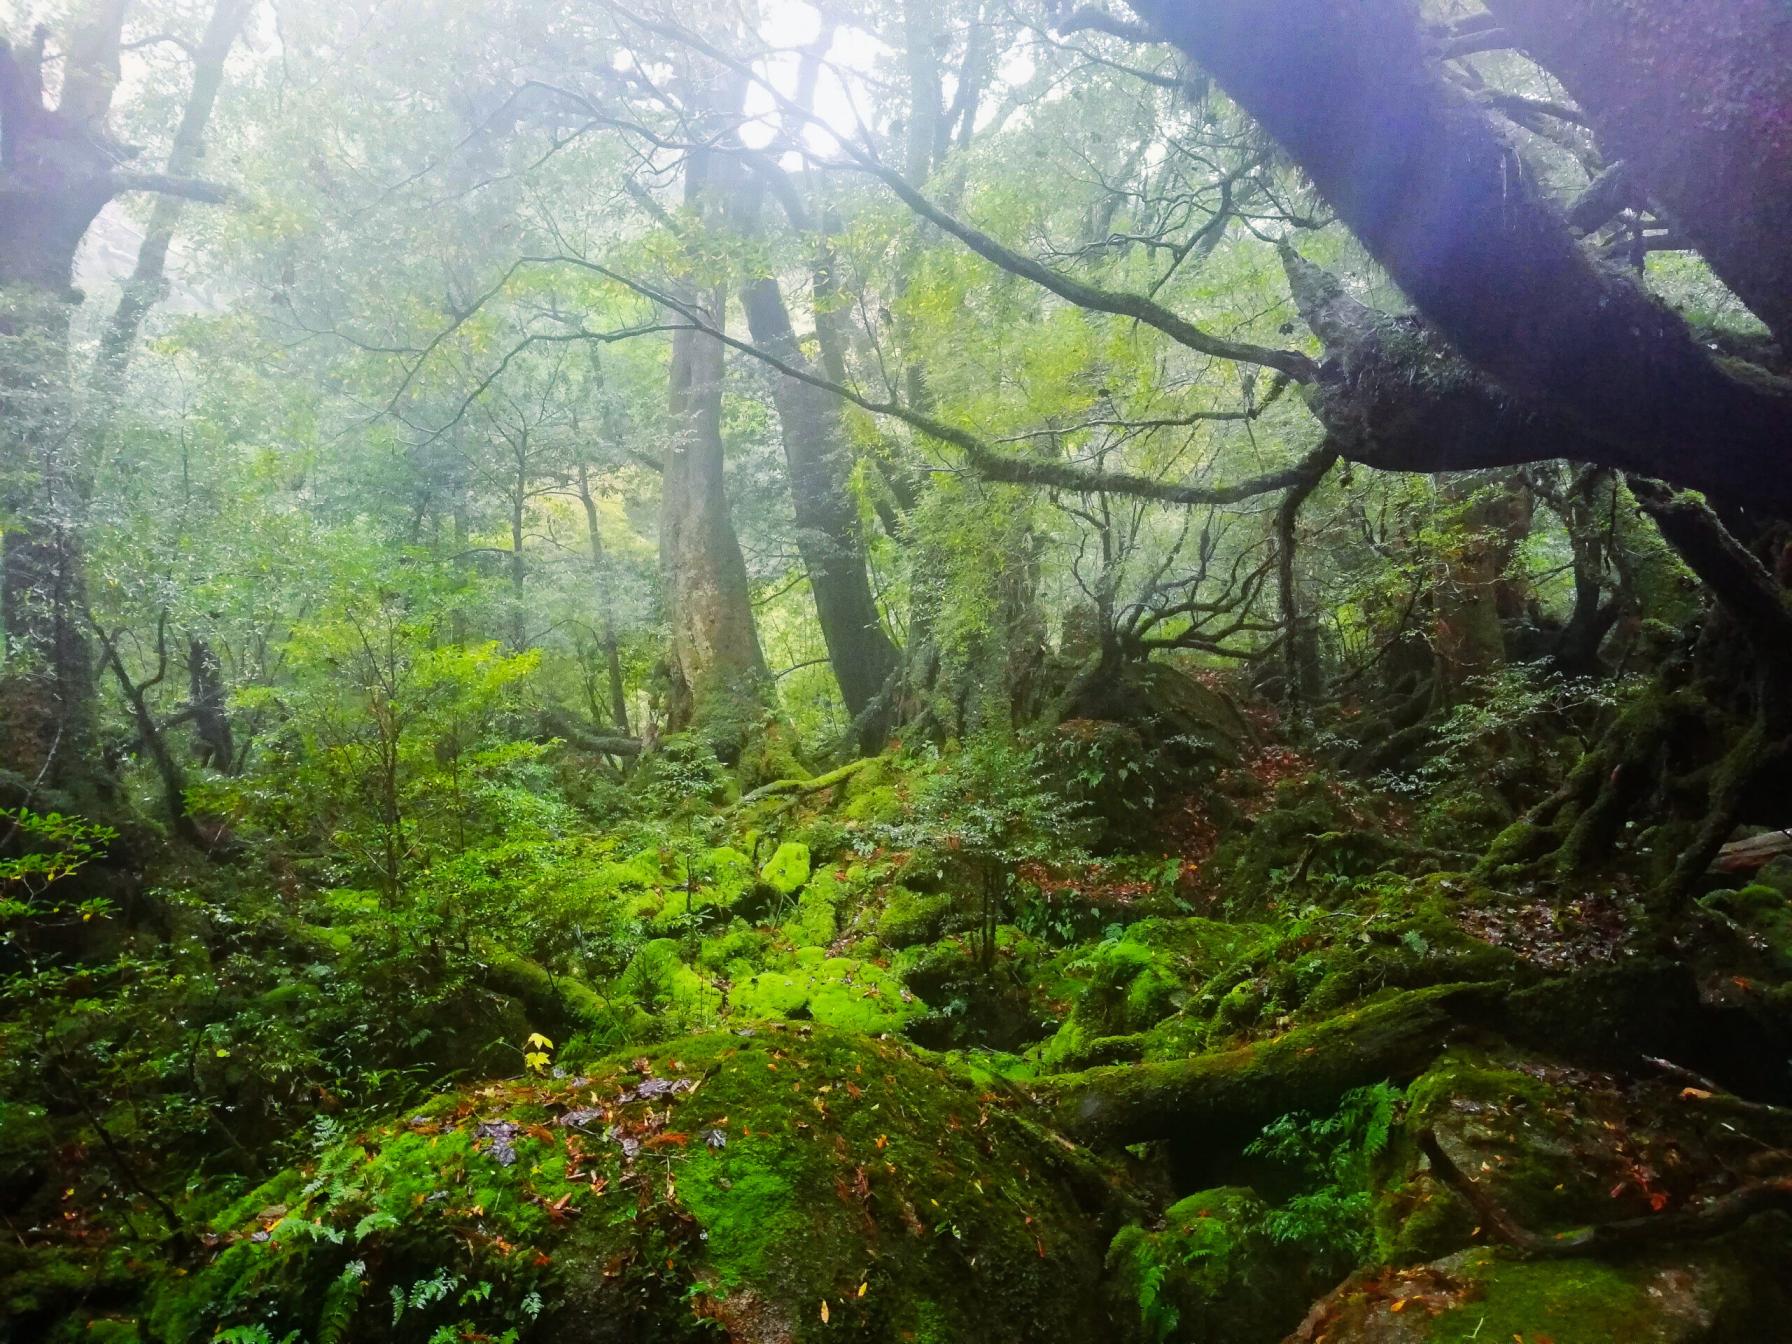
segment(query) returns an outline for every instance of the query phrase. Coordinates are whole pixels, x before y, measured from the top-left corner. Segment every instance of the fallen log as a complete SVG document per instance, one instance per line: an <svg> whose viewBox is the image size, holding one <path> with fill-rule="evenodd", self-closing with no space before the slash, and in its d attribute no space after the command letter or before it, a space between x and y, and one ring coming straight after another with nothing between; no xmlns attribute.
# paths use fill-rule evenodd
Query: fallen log
<svg viewBox="0 0 1792 1344"><path fill-rule="evenodd" d="M1151 1140L1199 1138L1203 1144L1239 1143L1253 1136L1268 1122L1291 1111L1328 1109L1347 1090L1386 1080L1403 1081L1421 1074L1437 1056L1453 1027L1492 1008L1505 988L1497 984L1473 983L1436 986L1402 992L1359 1009L1270 1039L1185 1060L1104 1066L1045 1080L1035 1090L1062 1131L1086 1143L1116 1147Z"/></svg>

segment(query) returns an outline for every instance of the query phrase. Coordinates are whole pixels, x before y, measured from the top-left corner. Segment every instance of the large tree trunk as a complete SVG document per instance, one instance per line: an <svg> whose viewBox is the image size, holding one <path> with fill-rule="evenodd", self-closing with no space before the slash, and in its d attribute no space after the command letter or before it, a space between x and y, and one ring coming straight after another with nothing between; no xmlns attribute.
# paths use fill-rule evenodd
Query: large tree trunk
<svg viewBox="0 0 1792 1344"><path fill-rule="evenodd" d="M724 346L701 332L680 329L673 337L668 408L674 436L664 463L660 531L661 568L670 626L668 723L675 730L694 726L715 733L719 749L736 750L752 725L749 716L768 701L769 681L756 633L745 564L731 519L725 487L722 409ZM716 291L709 319L720 326L723 295Z"/></svg>
<svg viewBox="0 0 1792 1344"><path fill-rule="evenodd" d="M872 594L857 510L850 489L851 460L838 398L825 390L781 376L773 382L773 395L780 418L800 554L804 560L830 662L850 716L856 721L883 688L899 660L898 650L885 631ZM776 279L765 278L743 287L742 299L753 341L785 361L805 368L808 363L798 344ZM870 751L880 744L888 725L870 722L861 748Z"/></svg>
<svg viewBox="0 0 1792 1344"><path fill-rule="evenodd" d="M124 284L121 299L101 338L97 374L113 395L134 353L145 317L164 294L167 258L185 203L178 196L162 195L155 200L131 276ZM223 80L225 63L248 14L252 0L217 0L195 55L191 88L168 158L168 173L189 176L201 167L205 152L205 135Z"/></svg>
<svg viewBox="0 0 1792 1344"><path fill-rule="evenodd" d="M1785 353L1792 354L1792 133L1787 127L1792 105L1792 9L1782 0L1678 0L1672 4L1640 4L1632 0L1487 0L1487 7L1519 45L1557 77L1591 119L1604 149L1622 161L1673 225L1773 332Z"/></svg>
<svg viewBox="0 0 1792 1344"><path fill-rule="evenodd" d="M1566 219L1482 112L1444 81L1422 39L1414 6L1343 0L1131 0L1132 7L1214 77L1287 151L1418 308L1452 344L1511 393L1560 414L1598 449L1585 460L1659 476L1729 498L1792 509L1792 385L1732 370L1694 339L1682 321L1626 275L1598 264L1579 245ZM1452 460L1447 436L1429 452L1428 470L1516 463L1554 454L1517 438L1505 444L1504 462ZM1680 66L1664 61L1656 78L1669 83Z"/></svg>
<svg viewBox="0 0 1792 1344"><path fill-rule="evenodd" d="M0 616L5 636L4 676L0 680L0 767L36 784L61 787L75 783L95 765L96 694L77 527L68 343L74 258L89 225L117 189L113 174L115 147L103 126L116 80L125 0L98 0L70 27L62 92L56 108L46 105L42 81L43 33L24 51L0 43L0 507L7 524L0 560Z"/></svg>

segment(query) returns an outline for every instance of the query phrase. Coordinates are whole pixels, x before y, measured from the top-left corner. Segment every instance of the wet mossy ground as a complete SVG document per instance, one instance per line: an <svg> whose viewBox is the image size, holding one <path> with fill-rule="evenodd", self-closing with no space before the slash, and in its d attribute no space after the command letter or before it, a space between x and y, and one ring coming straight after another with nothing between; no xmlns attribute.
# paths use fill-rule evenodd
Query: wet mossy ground
<svg viewBox="0 0 1792 1344"><path fill-rule="evenodd" d="M1416 1139L1426 1129L1526 1227L1544 1234L1695 1203L1728 1189L1791 1135L1714 1100L1691 1102L1639 1061L1643 1043L1697 1036L1714 1004L1779 1015L1792 959L1792 884L1782 872L1706 899L1696 969L1644 955L1621 892L1503 889L1460 873L1389 866L1401 846L1351 837L1359 802L1317 784L1286 785L1213 863L1237 899L1195 901L1176 865L1108 860L1034 889L1017 880L988 956L972 934L976 904L931 865L882 844L910 786L904 771L880 761L795 811L761 808L701 843L619 842L591 862L573 918L621 909L623 933L557 962L482 946L480 992L433 1026L470 1081L373 1121L341 1118L289 1143L303 1158L220 1210L215 1192L177 1196L200 1245L143 1256L144 1240L55 1228L58 1142L39 1113L0 1106L0 1190L34 1202L28 1243L0 1250L0 1304L27 1332L0 1337L208 1341L220 1327L264 1327L273 1341L481 1339L814 1341L1277 1344L1347 1271L1360 1270L1319 1312L1325 1341L1743 1341L1735 1323L1773 1296L1792 1238L1775 1217L1726 1242L1611 1260L1520 1263L1491 1245L1469 1206L1430 1175ZM1286 1234L1291 1200L1313 1191L1244 1151L1280 1109L1323 1120L1344 1090L1385 1081L1405 1090L1359 1186L1361 1232L1327 1244ZM511 1078L530 1030L562 1041L542 1071ZM1095 1122L1110 1106L1154 1118L1144 1142ZM306 953L323 963L353 950L322 924ZM289 1014L306 994L287 989L265 1011ZM1385 1068L1348 1068L1357 1050Z"/></svg>

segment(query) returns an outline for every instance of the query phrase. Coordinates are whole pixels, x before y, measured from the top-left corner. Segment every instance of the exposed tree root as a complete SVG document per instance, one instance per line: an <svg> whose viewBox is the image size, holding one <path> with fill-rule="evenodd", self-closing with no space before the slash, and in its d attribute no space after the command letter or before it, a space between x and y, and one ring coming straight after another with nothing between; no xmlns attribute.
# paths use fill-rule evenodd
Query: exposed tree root
<svg viewBox="0 0 1792 1344"><path fill-rule="evenodd" d="M742 807L773 797L786 796L802 796L822 791L842 782L866 766L873 758L866 756L818 776L804 779L790 778L773 781L758 787L741 797L737 806Z"/></svg>
<svg viewBox="0 0 1792 1344"><path fill-rule="evenodd" d="M1696 1206L1596 1225L1563 1234L1545 1235L1522 1227L1482 1186L1464 1172L1445 1151L1429 1127L1416 1136L1417 1145L1426 1156L1433 1174L1472 1206L1482 1226L1498 1240L1526 1258L1592 1255L1661 1242L1707 1239L1734 1230L1758 1214L1777 1209L1792 1210L1792 1177L1746 1184Z"/></svg>

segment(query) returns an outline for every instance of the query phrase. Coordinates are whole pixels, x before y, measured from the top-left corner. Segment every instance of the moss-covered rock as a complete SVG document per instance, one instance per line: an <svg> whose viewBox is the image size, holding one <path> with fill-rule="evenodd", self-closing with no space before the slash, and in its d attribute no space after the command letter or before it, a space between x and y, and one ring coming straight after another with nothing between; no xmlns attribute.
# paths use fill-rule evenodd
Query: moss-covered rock
<svg viewBox="0 0 1792 1344"><path fill-rule="evenodd" d="M760 870L759 879L782 897L794 895L808 882L811 874L811 858L809 846L798 842L788 841L781 844Z"/></svg>
<svg viewBox="0 0 1792 1344"><path fill-rule="evenodd" d="M927 1012L926 1006L889 972L873 964L844 957L814 959L787 969L764 971L736 988L732 998L733 1011L739 1016L811 1019L831 1027L869 1033L898 1032L910 1021Z"/></svg>
<svg viewBox="0 0 1792 1344"><path fill-rule="evenodd" d="M728 1338L751 1344L818 1340L1075 1342L1112 1337L1098 1293L1104 1235L1098 1216L1078 1200L1106 1180L991 1095L920 1061L901 1047L832 1031L765 1028L684 1039L633 1059L609 1059L578 1079L514 1081L466 1089L370 1128L241 1199L216 1222L217 1256L191 1279L164 1281L153 1308L159 1339L206 1339L217 1326L256 1324L317 1338L329 1322L355 1340L425 1339L440 1327L565 1342ZM405 1305L394 1325L394 1289Z"/></svg>
<svg viewBox="0 0 1792 1344"><path fill-rule="evenodd" d="M875 931L880 942L894 950L935 941L945 933L955 906L950 896L938 893L916 893L899 885L889 890Z"/></svg>
<svg viewBox="0 0 1792 1344"><path fill-rule="evenodd" d="M1468 1344L1491 1340L1562 1344L1743 1344L1780 1337L1779 1324L1792 1304L1770 1259L1786 1254L1786 1225L1773 1226L1767 1248L1736 1237L1691 1251L1664 1251L1619 1264L1587 1259L1520 1261L1501 1257L1490 1249L1469 1249L1424 1265L1360 1275L1345 1283L1311 1314L1297 1339L1332 1344Z"/></svg>
<svg viewBox="0 0 1792 1344"><path fill-rule="evenodd" d="M1406 1119L1377 1166L1376 1230L1380 1257L1401 1265L1427 1260L1471 1244L1478 1220L1468 1205L1434 1178L1412 1138L1428 1129L1457 1166L1470 1173L1520 1226L1545 1235L1621 1218L1637 1218L1702 1197L1700 1178L1746 1159L1746 1141L1678 1103L1671 1086L1646 1087L1502 1047L1453 1047L1408 1087Z"/></svg>

